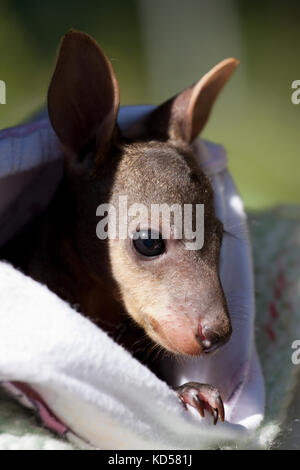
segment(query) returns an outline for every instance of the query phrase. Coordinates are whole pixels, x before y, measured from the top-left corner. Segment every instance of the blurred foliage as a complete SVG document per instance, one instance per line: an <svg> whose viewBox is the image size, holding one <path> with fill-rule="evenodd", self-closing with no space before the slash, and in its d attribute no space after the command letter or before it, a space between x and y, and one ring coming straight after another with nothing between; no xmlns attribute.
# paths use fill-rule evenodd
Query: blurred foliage
<svg viewBox="0 0 300 470"><path fill-rule="evenodd" d="M291 82L300 78L300 62L297 49L300 36L300 2L293 0L288 2L227 0L106 0L77 1L65 0L0 0L0 78L7 84L7 105L0 105L0 128L16 125L23 121L44 104L59 42L62 35L72 27L88 32L99 42L111 60L119 80L122 104L157 103L195 81L220 59L234 54L242 61L239 68L219 99L203 136L224 144L228 151L230 168L247 205L256 207L285 202L300 203L299 175L300 171L299 139L300 107L291 103Z"/></svg>

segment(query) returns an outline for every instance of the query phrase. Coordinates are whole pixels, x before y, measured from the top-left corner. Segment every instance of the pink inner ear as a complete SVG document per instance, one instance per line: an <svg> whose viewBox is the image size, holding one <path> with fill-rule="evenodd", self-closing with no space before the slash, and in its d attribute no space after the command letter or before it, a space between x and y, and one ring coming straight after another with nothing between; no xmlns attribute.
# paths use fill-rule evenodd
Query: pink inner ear
<svg viewBox="0 0 300 470"><path fill-rule="evenodd" d="M126 136L133 140L147 140L152 139L182 141L189 144L195 139L202 130L206 123L215 100L222 88L225 84L238 64L236 59L231 58L223 61L217 65L192 87L187 88L177 95L164 103L143 119L134 124L126 130Z"/></svg>
<svg viewBox="0 0 300 470"><path fill-rule="evenodd" d="M224 59L198 81L191 89L187 89L178 96L176 100L183 96L186 105L184 133L184 140L190 143L199 135L208 120L211 111L214 103L219 93L228 80L235 69L239 62L235 59Z"/></svg>

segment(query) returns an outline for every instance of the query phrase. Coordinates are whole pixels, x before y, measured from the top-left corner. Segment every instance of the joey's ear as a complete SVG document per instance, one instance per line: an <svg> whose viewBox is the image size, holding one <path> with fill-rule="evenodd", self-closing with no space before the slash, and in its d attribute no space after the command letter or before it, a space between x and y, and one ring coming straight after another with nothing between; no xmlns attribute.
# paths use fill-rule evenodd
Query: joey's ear
<svg viewBox="0 0 300 470"><path fill-rule="evenodd" d="M219 93L239 63L238 59L231 58L223 60L200 79L196 84L191 87L186 89L154 110L151 114L128 130L127 137L143 138L153 138L179 140L191 143L198 135L202 130L206 123L213 105Z"/></svg>
<svg viewBox="0 0 300 470"><path fill-rule="evenodd" d="M96 159L101 160L110 142L115 126L119 103L119 93L117 81L111 64L97 43L87 34L72 30L63 37L55 70L50 85L48 93L48 111L52 125L64 148L69 163L73 163L81 158L86 147L93 143L96 148Z"/></svg>

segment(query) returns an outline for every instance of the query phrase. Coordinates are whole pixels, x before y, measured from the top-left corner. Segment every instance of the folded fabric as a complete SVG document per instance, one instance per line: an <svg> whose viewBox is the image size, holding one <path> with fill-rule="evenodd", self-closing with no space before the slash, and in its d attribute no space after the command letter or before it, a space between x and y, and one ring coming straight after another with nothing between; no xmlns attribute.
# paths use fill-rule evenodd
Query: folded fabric
<svg viewBox="0 0 300 470"><path fill-rule="evenodd" d="M5 387L26 405L35 408L46 426L80 444L103 448L133 449L146 448L181 448L188 449L221 447L227 445L244 446L246 441L257 442L253 431L262 421L264 410L264 384L254 344L254 309L252 261L243 206L226 166L226 154L221 146L198 140L195 145L198 163L211 178L215 193L215 209L226 231L222 245L220 273L233 324L233 335L227 345L222 348L222 352L207 358L185 359L180 366L174 361L166 364L166 373L171 374L174 382L179 384L192 380L216 385L228 398L225 403L226 422L213 427L209 419L201 419L192 408L187 413L181 406L174 392L97 327L48 290L5 263L0 263L0 379ZM60 180L62 169L62 158L58 142L46 116L36 122L0 132L0 244L6 241L47 206ZM120 109L119 124L123 128L152 108L146 107L130 107Z"/></svg>

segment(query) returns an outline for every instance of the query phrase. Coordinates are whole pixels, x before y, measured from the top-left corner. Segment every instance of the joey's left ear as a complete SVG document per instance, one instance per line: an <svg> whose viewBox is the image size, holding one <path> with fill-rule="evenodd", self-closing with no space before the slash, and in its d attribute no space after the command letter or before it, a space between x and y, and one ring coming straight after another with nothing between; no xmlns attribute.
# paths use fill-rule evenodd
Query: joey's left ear
<svg viewBox="0 0 300 470"><path fill-rule="evenodd" d="M214 103L219 93L239 63L238 59L228 58L219 63L199 80L196 84L191 87L186 89L154 110L143 122L138 123L129 130L128 136L143 139L148 136L153 138L179 140L190 143L199 135L207 121Z"/></svg>

